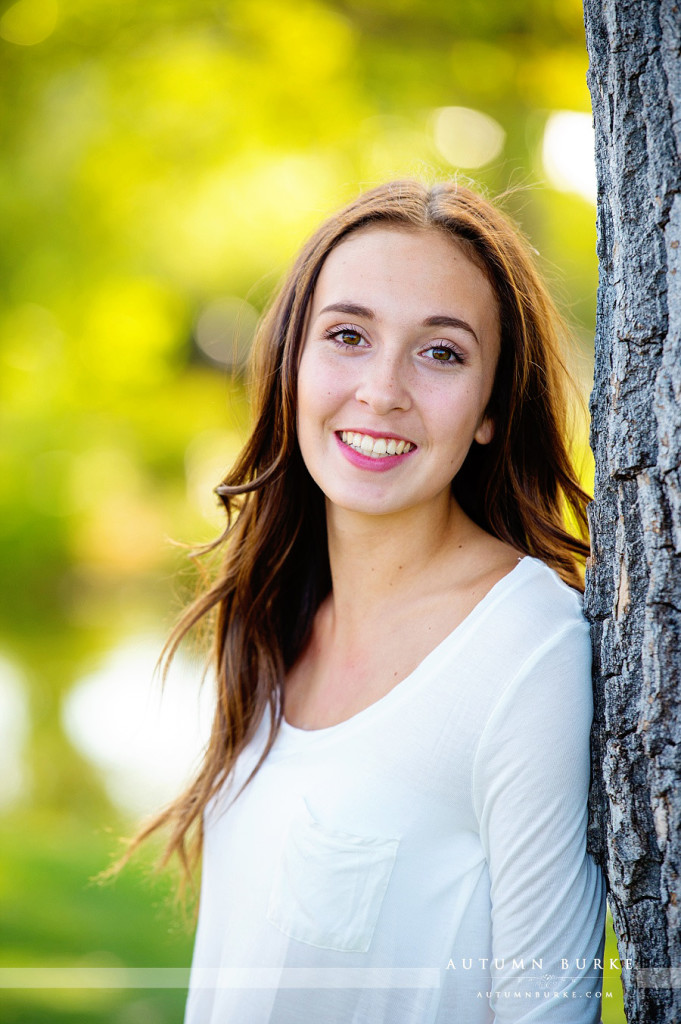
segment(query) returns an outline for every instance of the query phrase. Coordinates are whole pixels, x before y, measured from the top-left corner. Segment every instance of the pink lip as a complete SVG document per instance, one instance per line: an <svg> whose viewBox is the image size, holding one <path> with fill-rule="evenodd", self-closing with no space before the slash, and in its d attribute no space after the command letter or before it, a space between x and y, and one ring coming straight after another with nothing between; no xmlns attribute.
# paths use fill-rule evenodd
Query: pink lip
<svg viewBox="0 0 681 1024"><path fill-rule="evenodd" d="M381 458L371 458L343 442L337 432L335 435L338 446L348 461L357 467L375 472L384 472L396 466L413 454L416 448L412 448L409 452ZM380 437L393 438L397 440L403 440L398 436L387 433L375 434L365 430L361 432L374 437Z"/></svg>

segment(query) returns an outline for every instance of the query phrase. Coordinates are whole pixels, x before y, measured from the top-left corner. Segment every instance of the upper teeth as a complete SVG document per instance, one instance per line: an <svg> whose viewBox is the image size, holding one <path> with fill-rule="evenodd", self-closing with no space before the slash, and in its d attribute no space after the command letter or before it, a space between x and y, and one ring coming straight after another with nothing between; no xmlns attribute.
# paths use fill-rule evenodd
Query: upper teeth
<svg viewBox="0 0 681 1024"><path fill-rule="evenodd" d="M393 438L376 438L372 436L350 431L341 431L341 438L343 442L359 450L364 454L376 457L388 455L399 455L409 451L414 447L410 442Z"/></svg>

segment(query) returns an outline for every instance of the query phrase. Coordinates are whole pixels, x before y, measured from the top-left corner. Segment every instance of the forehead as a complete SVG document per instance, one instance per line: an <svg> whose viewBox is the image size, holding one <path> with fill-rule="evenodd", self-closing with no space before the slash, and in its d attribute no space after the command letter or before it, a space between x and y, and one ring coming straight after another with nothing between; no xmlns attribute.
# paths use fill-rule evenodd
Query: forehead
<svg viewBox="0 0 681 1024"><path fill-rule="evenodd" d="M355 231L332 250L324 262L315 289L312 307L313 315L330 302L349 301L368 306L380 314L390 311L423 319L434 314L469 315L484 332L495 334L498 328L498 308L494 290L485 272L470 258L465 247L444 231L437 228L413 229L389 225L374 225Z"/></svg>

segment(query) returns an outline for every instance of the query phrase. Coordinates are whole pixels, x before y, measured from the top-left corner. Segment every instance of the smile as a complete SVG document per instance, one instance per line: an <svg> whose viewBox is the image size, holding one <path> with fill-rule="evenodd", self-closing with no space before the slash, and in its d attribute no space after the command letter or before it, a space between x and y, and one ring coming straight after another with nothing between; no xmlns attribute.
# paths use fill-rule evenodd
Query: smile
<svg viewBox="0 0 681 1024"><path fill-rule="evenodd" d="M351 431L340 431L339 435L342 443L371 458L378 459L407 453L415 447L412 443L402 439L378 437Z"/></svg>

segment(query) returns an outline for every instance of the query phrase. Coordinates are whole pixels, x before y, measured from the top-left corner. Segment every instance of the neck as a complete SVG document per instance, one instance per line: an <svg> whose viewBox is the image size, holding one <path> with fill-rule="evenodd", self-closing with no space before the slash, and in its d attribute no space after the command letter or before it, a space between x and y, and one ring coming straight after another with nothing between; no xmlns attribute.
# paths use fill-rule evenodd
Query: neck
<svg viewBox="0 0 681 1024"><path fill-rule="evenodd" d="M332 585L334 618L337 624L351 626L367 621L367 617L403 602L406 596L419 594L428 584L432 569L440 564L445 554L450 560L457 547L464 548L474 526L455 501L446 496L438 507L413 508L394 516L367 516L327 505L327 533Z"/></svg>

